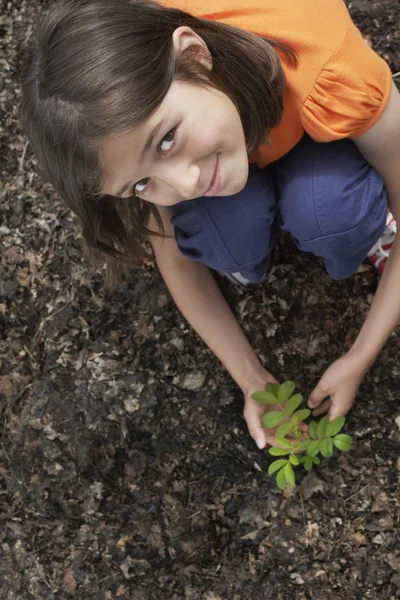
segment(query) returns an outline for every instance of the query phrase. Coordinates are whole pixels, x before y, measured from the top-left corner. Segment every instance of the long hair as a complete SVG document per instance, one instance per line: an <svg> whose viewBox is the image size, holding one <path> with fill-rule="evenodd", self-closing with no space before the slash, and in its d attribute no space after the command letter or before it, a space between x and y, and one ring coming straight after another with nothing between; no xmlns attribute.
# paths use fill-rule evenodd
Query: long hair
<svg viewBox="0 0 400 600"><path fill-rule="evenodd" d="M152 213L162 232L162 224L157 207L134 196L124 199L101 194L103 175L95 141L128 132L147 120L158 109L174 80L212 86L227 94L239 112L249 154L267 140L268 133L281 119L285 79L277 49L290 60L296 61L294 52L277 42L221 23L195 17L178 9L165 7L151 0L65 0L54 5L42 19L31 38L27 52L21 104L21 124L47 177L81 222L83 237L92 254L106 258L108 274L112 278L118 273L118 263L138 264L147 255L142 242L151 232L147 227ZM175 29L184 25L192 28L206 43L212 58L212 72L188 53L177 56L173 48L172 35Z"/></svg>

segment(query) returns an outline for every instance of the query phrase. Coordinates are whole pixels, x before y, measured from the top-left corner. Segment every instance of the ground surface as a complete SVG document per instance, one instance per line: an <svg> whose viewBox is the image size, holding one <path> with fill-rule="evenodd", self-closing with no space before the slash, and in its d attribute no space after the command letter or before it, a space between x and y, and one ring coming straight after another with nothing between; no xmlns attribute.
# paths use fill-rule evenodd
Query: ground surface
<svg viewBox="0 0 400 600"><path fill-rule="evenodd" d="M399 412L399 333L395 332L365 381L346 427L357 441L353 453L334 458L302 481L293 493L281 494L267 475L268 453L258 451L245 430L240 393L223 369L180 317L152 264L139 271L109 299L104 298L101 273L95 276L81 258L79 242L68 214L52 190L37 176L34 160L24 153L24 141L17 128L18 70L21 49L40 3L15 0L3 3L0 19L0 62L5 74L0 84L1 129L0 134L0 233L1 237L0 336L1 451L0 599L13 600L116 599L147 600L340 600L400 598L399 493L399 429L394 421ZM319 261L297 253L287 241L278 248L268 282L251 291L238 292L225 286L226 293L255 348L278 378L294 378L304 392L310 391L328 364L348 348L363 320L378 281L372 267L367 265L345 282L331 282ZM398 1L354 1L351 6L353 17L396 74L400 69Z"/></svg>

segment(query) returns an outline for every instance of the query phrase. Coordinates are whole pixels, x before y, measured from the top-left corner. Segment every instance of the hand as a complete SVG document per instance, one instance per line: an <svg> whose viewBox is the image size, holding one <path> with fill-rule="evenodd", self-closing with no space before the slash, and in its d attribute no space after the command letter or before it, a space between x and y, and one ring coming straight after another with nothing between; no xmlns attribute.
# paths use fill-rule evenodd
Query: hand
<svg viewBox="0 0 400 600"><path fill-rule="evenodd" d="M337 417L346 415L354 403L355 397L366 371L361 365L348 354L346 354L337 360L327 369L317 385L310 395L308 401L309 408L313 408L313 416L319 416L329 410L329 419L331 420ZM326 398L325 402L321 402Z"/></svg>
<svg viewBox="0 0 400 600"><path fill-rule="evenodd" d="M277 383L275 378L267 371L262 369L255 379L250 383L243 390L245 398L244 405L244 415L248 428L250 434L260 449L264 448L267 444L276 445L275 436L275 429L266 429L262 427L261 419L266 412L270 411L279 410L279 407L275 405L265 405L252 399L250 394L260 390L265 390L267 383Z"/></svg>

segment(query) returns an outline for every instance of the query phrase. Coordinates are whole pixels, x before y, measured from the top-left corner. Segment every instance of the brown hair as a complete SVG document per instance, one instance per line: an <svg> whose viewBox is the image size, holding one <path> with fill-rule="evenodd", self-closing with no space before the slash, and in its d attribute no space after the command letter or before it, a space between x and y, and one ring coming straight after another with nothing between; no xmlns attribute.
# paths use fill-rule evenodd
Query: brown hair
<svg viewBox="0 0 400 600"><path fill-rule="evenodd" d="M61 196L80 219L85 241L94 254L107 258L108 275L115 276L122 262L136 264L147 254L141 244L148 234L156 234L147 228L150 215L154 215L161 231L162 223L156 206L132 196L128 200L99 193L102 181L101 163L94 142L99 139L125 133L147 120L160 105L175 79L204 85L205 81L227 94L236 106L240 115L249 154L267 140L268 131L280 121L285 80L279 57L275 48L295 63L295 53L279 43L221 23L195 17L178 9L165 7L151 0L67 0L55 4L41 21L31 39L27 54L21 106L21 124L46 175ZM172 42L174 29L184 25L192 28L206 43L212 58L213 65L211 73L188 53L176 56Z"/></svg>

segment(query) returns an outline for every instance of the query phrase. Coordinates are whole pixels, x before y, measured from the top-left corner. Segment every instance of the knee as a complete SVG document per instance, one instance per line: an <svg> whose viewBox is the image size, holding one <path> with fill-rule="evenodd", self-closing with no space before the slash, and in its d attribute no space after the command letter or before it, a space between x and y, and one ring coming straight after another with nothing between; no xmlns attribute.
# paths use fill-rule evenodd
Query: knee
<svg viewBox="0 0 400 600"><path fill-rule="evenodd" d="M291 176L289 170L278 186L278 205L283 229L288 230L297 241L304 241L341 234L356 228L358 225L372 227L387 206L387 199L382 178L365 160L350 140L323 144L313 143L313 152L303 152Z"/></svg>
<svg viewBox="0 0 400 600"><path fill-rule="evenodd" d="M350 140L325 144L319 144L308 153L304 152L297 162L293 177L289 177L289 170L279 188L279 200L278 204L283 228L291 233L297 246L302 250L310 252L325 259L328 272L335 278L347 277L357 268L381 234L384 227L387 209L387 197L382 178L365 160Z"/></svg>

